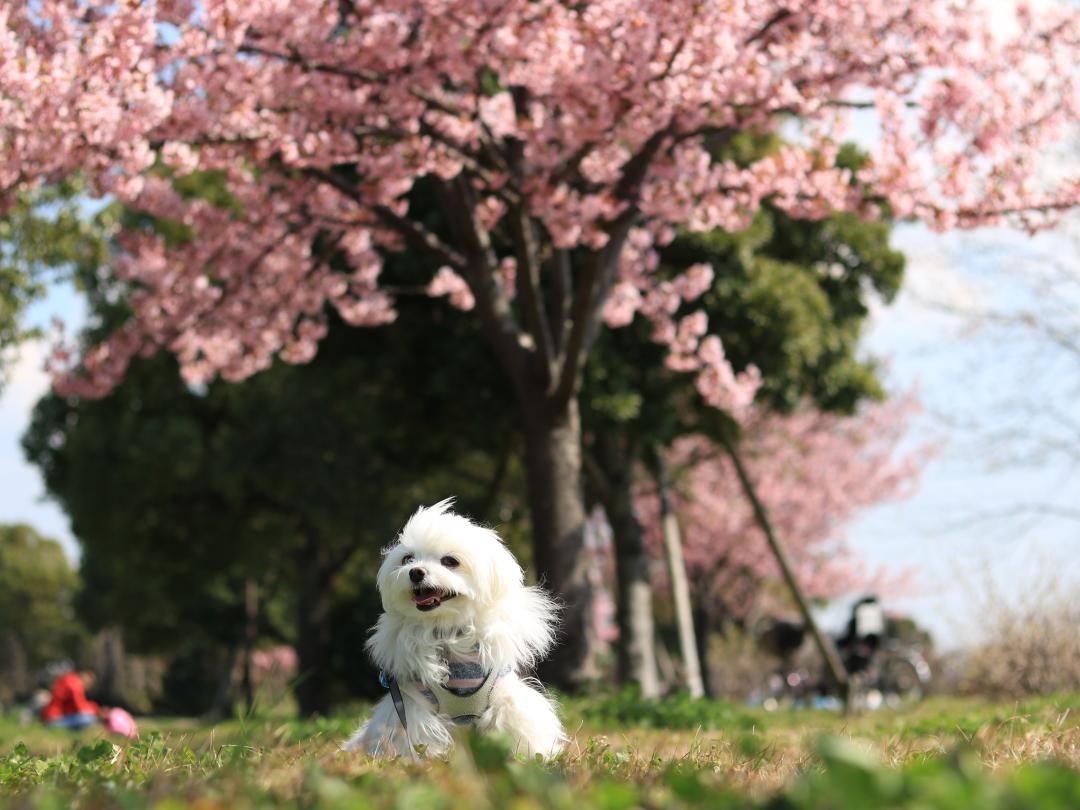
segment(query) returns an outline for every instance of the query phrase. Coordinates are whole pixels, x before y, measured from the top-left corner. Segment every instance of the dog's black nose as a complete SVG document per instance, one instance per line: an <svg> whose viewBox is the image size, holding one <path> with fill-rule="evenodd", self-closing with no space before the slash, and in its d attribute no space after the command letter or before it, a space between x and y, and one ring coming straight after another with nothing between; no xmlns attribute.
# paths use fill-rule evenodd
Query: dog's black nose
<svg viewBox="0 0 1080 810"><path fill-rule="evenodd" d="M409 574L410 580L415 583L419 583L424 579L426 572L423 568L415 567L410 569Z"/></svg>

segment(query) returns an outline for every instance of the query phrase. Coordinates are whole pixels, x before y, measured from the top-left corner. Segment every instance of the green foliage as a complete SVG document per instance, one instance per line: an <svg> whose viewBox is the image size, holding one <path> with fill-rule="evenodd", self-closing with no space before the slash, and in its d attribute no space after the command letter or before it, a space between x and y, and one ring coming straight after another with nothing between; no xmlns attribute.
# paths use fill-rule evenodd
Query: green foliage
<svg viewBox="0 0 1080 810"><path fill-rule="evenodd" d="M24 326L23 316L28 306L43 296L47 284L58 279L90 279L106 261L110 251L108 238L116 221L116 211L108 207L93 214L85 207L81 181L73 179L29 193L20 194L0 218L0 386L3 381L3 360L7 358L6 350L28 338L38 336L37 330Z"/></svg>
<svg viewBox="0 0 1080 810"><path fill-rule="evenodd" d="M335 670L347 692L363 694L377 684L362 647L379 609L371 583L379 554L417 505L456 495L462 508L484 520L512 521L520 513L514 496L502 487L517 469L506 460L512 449L508 413L485 350L448 308L431 309L430 302L405 301L401 308L399 328L357 330L335 323L314 361L298 367L282 363L240 384L217 381L203 389L186 388L171 356L135 360L123 384L101 401L82 401L48 395L39 402L23 442L29 457L41 470L49 492L67 512L84 550L82 610L94 626L122 626L132 650L181 655L180 663L220 657L215 649L235 647L243 635L243 582L253 578L264 592L260 630L266 639L296 641L318 633L335 647L315 668ZM310 615L320 615L334 631L296 625ZM170 711L201 711L197 701L184 700L168 705ZM210 685L216 674L196 663L192 672L204 671ZM194 696L213 694L212 689L180 690Z"/></svg>
<svg viewBox="0 0 1080 810"><path fill-rule="evenodd" d="M750 728L760 721L758 714L723 700L694 700L686 692L662 698L643 699L635 688L628 688L618 692L599 695L574 705L582 721L591 727L633 727L663 729L717 729Z"/></svg>
<svg viewBox="0 0 1080 810"><path fill-rule="evenodd" d="M791 745L792 718L757 713L753 732L727 729L708 736L623 730L616 744L601 736L582 736L573 749L550 764L513 758L504 737L468 735L446 762L375 761L338 751L336 745L351 727L351 718L301 722L230 723L213 729L147 731L140 741L122 742L82 735L72 738L31 730L31 744L12 743L12 731L0 717L0 805L24 808L98 808L202 810L225 808L391 809L395 808L605 810L641 808L697 808L713 810L1075 810L1080 804L1080 772L1074 769L1077 727L1041 719L1052 703L972 708L955 701L920 711L921 747L896 740L891 723L906 723L905 716L848 719L798 714L807 742ZM951 730L957 714L974 712L985 718L973 744ZM990 718L1008 714L1019 727L1001 731ZM1034 757L1015 748L1021 737L1035 738ZM573 701L583 715L591 701Z"/></svg>
<svg viewBox="0 0 1080 810"><path fill-rule="evenodd" d="M0 525L0 643L13 636L27 657L26 665L31 671L51 661L70 654L72 643L79 636L81 629L73 614L72 605L79 580L57 541L40 536L32 527L24 525Z"/></svg>
<svg viewBox="0 0 1080 810"><path fill-rule="evenodd" d="M826 409L850 412L861 398L882 396L873 364L855 358L861 331L873 294L890 301L900 286L904 257L888 247L889 224L863 221L850 214L838 214L820 222L794 221L779 212L765 210L746 233L733 236L722 234L686 235L672 245L664 259L682 265L709 260L720 269L714 287L705 297L705 307L736 369L754 363L762 372L764 383L758 398L785 411L807 396Z"/></svg>
<svg viewBox="0 0 1080 810"><path fill-rule="evenodd" d="M909 808L913 810L1010 810L1024 808L1035 810L1064 810L1078 806L1080 799L1080 774L1056 763L1042 762L1027 764L1005 778L993 778L983 768L974 752L961 748L949 755L914 764L898 772L884 767L871 753L847 740L826 737L817 747L822 768L810 773L765 807L778 809L843 808L847 810L877 810L881 808Z"/></svg>
<svg viewBox="0 0 1080 810"><path fill-rule="evenodd" d="M483 520L501 523L514 543L521 509L506 482L520 479L504 387L485 346L463 318L446 306L405 296L394 328L352 330L334 318L314 362L296 367L280 362L240 384L217 381L205 387L186 387L169 355L135 359L120 387L99 402L48 396L39 401L23 443L28 456L41 470L49 492L71 517L73 531L83 545L81 610L93 626L122 626L131 650L176 655L177 670L167 682L179 686L181 669L204 676L166 707L171 710L200 711L196 696L213 694L217 673L206 663L235 648L244 633L244 582L255 581L263 594L259 632L265 640L299 642L304 671L336 671L351 692L362 694L376 682L363 652L363 640L378 611L371 584L379 553L418 504L457 495L461 508ZM82 339L91 343L125 320L127 287L112 274L87 265L74 273L88 296L93 318ZM203 172L175 179L178 192L227 209L236 207L217 172ZM129 228L151 230L176 243L192 238L186 225L117 209L109 213ZM406 287L425 281L408 255L390 258L383 276ZM302 644L316 636L333 651Z"/></svg>

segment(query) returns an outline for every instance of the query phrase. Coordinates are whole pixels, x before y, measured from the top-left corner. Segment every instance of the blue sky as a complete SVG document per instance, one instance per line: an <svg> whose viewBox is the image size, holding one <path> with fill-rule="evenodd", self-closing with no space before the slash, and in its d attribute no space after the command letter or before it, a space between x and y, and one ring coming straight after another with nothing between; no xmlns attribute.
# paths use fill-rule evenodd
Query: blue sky
<svg viewBox="0 0 1080 810"><path fill-rule="evenodd" d="M1071 366L1040 343L991 329L971 331L960 318L937 311L927 300L966 309L982 307L1008 308L1031 298L1017 268L1059 262L1069 269L1078 246L1065 231L1034 238L1002 230L936 236L920 226L897 227L893 241L910 257L905 290L893 305L875 312L864 350L889 359L888 384L896 391L918 384L926 409L911 428L910 443L933 441L941 446L912 499L867 511L849 528L848 539L870 564L915 571L916 593L888 602L890 608L912 613L949 647L969 639L972 619L989 577L1007 598L1043 584L1049 571L1063 583L1080 583L1080 564L1074 551L1080 531L1080 521L1052 517L992 519L993 512L1032 501L1080 504L1080 475L1067 464L1053 463L1019 466L1002 460L1003 449L986 437L1014 424L1035 432L1048 427L1030 412L1030 403L1056 402L1067 408L1080 390L1080 369L1073 358ZM54 504L42 500L43 488L36 471L24 461L18 442L34 402L48 384L41 368L45 347L35 344L24 348L7 388L0 393L0 522L25 521L61 541L74 558L78 554L66 518ZM74 328L84 319L81 301L71 288L59 288L29 313L32 321L45 325L56 314ZM827 623L838 625L845 609L843 602L825 613Z"/></svg>
<svg viewBox="0 0 1080 810"><path fill-rule="evenodd" d="M0 510L0 523L27 522L44 534L62 542L70 556L77 557L77 546L72 537L66 517L56 505L42 500L44 489L37 471L24 460L19 441L28 424L31 408L48 386L48 380L42 368L46 355L46 346L42 343L32 343L21 348L14 366L10 369L8 385L0 390ZM48 328L53 316L62 317L73 329L85 319L82 299L71 287L63 286L52 289L48 299L33 306L26 316L30 322Z"/></svg>
<svg viewBox="0 0 1080 810"><path fill-rule="evenodd" d="M1063 440L1061 427L1043 413L1048 403L1068 410L1080 392L1080 363L1028 332L994 327L971 329L971 319L941 310L1017 312L1046 306L1031 293L1035 282L1051 264L1080 282L1080 260L1069 226L1033 238L1003 229L937 235L918 225L897 227L893 242L908 255L908 273L904 291L894 305L877 313L865 339L865 350L891 359L888 380L894 391L917 385L925 410L911 430L910 440L937 442L941 450L925 471L916 495L908 500L867 511L849 528L849 539L869 563L916 570L916 594L889 602L892 608L911 613L929 627L946 647L973 639L978 613L994 589L1000 598L1018 602L1040 587L1080 585L1080 560L1074 551L1080 535L1080 520L1038 513L1019 514L1024 505L1043 504L1070 507L1080 504L1080 470L1058 455L1040 454L1031 464L1015 457L1036 439ZM1080 333L1080 301L1075 302L1073 329Z"/></svg>

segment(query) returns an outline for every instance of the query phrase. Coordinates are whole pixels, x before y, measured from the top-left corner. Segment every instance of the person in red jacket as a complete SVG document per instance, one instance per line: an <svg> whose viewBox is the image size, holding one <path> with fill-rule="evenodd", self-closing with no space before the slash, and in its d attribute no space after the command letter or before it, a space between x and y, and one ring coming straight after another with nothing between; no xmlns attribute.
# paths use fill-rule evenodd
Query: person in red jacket
<svg viewBox="0 0 1080 810"><path fill-rule="evenodd" d="M81 729L97 723L103 711L101 707L86 698L86 691L93 688L96 678L92 672L85 670L69 672L58 677L52 685L50 702L41 710L41 719L48 726L75 729Z"/></svg>

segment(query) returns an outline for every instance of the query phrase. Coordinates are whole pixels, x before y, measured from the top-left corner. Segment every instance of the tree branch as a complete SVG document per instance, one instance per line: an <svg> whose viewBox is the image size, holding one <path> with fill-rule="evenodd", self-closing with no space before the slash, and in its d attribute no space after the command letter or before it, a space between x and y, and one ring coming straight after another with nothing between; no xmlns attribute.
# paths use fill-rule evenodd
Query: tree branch
<svg viewBox="0 0 1080 810"><path fill-rule="evenodd" d="M582 454L583 467L590 481L595 489L601 503L607 508L612 499L613 492L612 487L601 465L591 450L583 447Z"/></svg>
<svg viewBox="0 0 1080 810"><path fill-rule="evenodd" d="M614 189L615 196L626 203L624 210L607 225L608 241L600 251L589 254L578 280L576 287L570 332L563 355L553 394L557 403L565 403L576 393L585 360L598 332L600 310L613 277L624 244L629 232L639 215L637 204L642 184L652 161L672 132L674 125L674 120L668 126L655 132L623 167L623 173Z"/></svg>
<svg viewBox="0 0 1080 810"><path fill-rule="evenodd" d="M525 383L525 373L529 357L529 350L524 344L524 335L514 316L508 297L497 275L497 262L487 233L476 220L473 194L465 179L458 177L436 186L443 212L460 243L466 246L466 263L462 273L474 296L482 326L512 381L520 390Z"/></svg>
<svg viewBox="0 0 1080 810"><path fill-rule="evenodd" d="M517 205L510 211L510 223L517 261L516 285L526 325L533 336L536 348L536 359L541 371L544 389L548 387L554 375L555 359L552 337L540 290L540 269L538 259L538 251L533 224L523 206Z"/></svg>
<svg viewBox="0 0 1080 810"><path fill-rule="evenodd" d="M331 186L344 195L366 208L386 226L398 233L414 246L425 250L444 264L462 272L468 267L468 259L418 222L398 214L384 204L372 204L362 196L355 186L337 175L331 170L308 168L306 174Z"/></svg>
<svg viewBox="0 0 1080 810"><path fill-rule="evenodd" d="M552 337L556 353L560 353L564 350L565 344L566 322L570 315L571 266L571 259L569 249L554 249L552 259L551 278L552 276L550 307L551 311Z"/></svg>
<svg viewBox="0 0 1080 810"><path fill-rule="evenodd" d="M759 40L764 40L775 27L786 20L795 15L790 9L782 8L773 15L760 29L745 40L743 45L750 45Z"/></svg>

